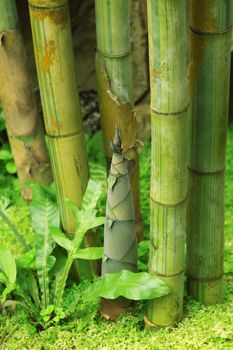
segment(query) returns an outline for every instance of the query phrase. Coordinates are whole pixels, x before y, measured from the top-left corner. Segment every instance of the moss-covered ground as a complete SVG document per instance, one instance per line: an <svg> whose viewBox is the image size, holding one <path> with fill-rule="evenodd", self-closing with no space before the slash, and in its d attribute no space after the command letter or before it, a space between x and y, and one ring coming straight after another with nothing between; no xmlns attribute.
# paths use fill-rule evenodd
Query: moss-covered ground
<svg viewBox="0 0 233 350"><path fill-rule="evenodd" d="M72 318L65 320L59 325L51 327L41 333L37 333L24 310L19 307L13 314L0 314L0 349L80 349L101 349L105 350L120 349L180 349L233 349L233 282L231 278L233 274L233 127L229 131L228 139L226 177L226 192L225 201L226 205L225 228L225 294L224 303L220 305L205 307L185 296L185 309L183 321L175 328L162 329L158 331L148 332L144 327L143 317L146 307L146 303L139 303L135 309L122 316L115 322L108 322L102 319L98 312L98 303L85 300L85 294L86 282L78 286L72 284L66 289L65 303L73 312ZM0 205L4 207L7 201L11 202L7 214L11 220L28 241L32 243L33 237L28 208L20 199L17 181L10 177L0 176ZM149 224L149 193L150 171L150 146L147 141L141 153L141 173L142 207L145 225L145 232L148 236ZM0 220L0 232L1 244L9 247L16 257L21 251L21 247L4 223ZM91 149L96 147L89 146L91 157L95 160ZM80 294L84 291L84 296L80 298Z"/></svg>

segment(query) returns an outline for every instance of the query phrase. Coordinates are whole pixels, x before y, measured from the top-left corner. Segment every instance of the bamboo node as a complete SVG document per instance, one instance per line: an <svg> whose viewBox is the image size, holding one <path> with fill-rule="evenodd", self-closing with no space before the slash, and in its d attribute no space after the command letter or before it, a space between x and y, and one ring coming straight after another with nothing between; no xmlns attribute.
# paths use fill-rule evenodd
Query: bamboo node
<svg viewBox="0 0 233 350"><path fill-rule="evenodd" d="M194 34L201 35L208 35L212 36L213 34L213 36L220 35L224 35L224 34L229 32L232 31L232 26L229 27L222 31L217 32L216 30L216 32L208 31L203 31L196 29L191 26L190 25L190 29Z"/></svg>
<svg viewBox="0 0 233 350"><path fill-rule="evenodd" d="M66 6L68 4L68 0L57 0L53 1L45 0L29 0L29 7L31 7L37 9L45 9L58 8Z"/></svg>
<svg viewBox="0 0 233 350"><path fill-rule="evenodd" d="M182 110L173 112L164 112L155 110L151 105L151 112L152 112L159 115L172 116L170 117L175 116L176 116L184 114L189 108L189 102L188 105L183 108Z"/></svg>
<svg viewBox="0 0 233 350"><path fill-rule="evenodd" d="M215 171L211 172L202 172L197 170L190 167L188 167L188 171L194 174L204 176L210 176L223 174L225 172L225 168Z"/></svg>
<svg viewBox="0 0 233 350"><path fill-rule="evenodd" d="M101 55L102 56L112 58L118 58L125 57L131 54L131 50L129 50L117 53L110 53L104 52L97 48L97 53L100 53Z"/></svg>
<svg viewBox="0 0 233 350"><path fill-rule="evenodd" d="M201 282L205 283L212 282L222 279L224 275L224 273L222 273L222 274L215 277L196 277L189 274L187 274L187 278L190 280Z"/></svg>
<svg viewBox="0 0 233 350"><path fill-rule="evenodd" d="M152 273L161 277L165 278L169 278L176 277L183 274L185 272L185 268L180 271L176 273L172 274L165 274L167 275L157 272L158 271L149 272Z"/></svg>
<svg viewBox="0 0 233 350"><path fill-rule="evenodd" d="M81 136L83 134L83 130L79 131L73 133L61 135L51 135L47 133L46 132L46 137L52 139L63 139L76 136Z"/></svg>
<svg viewBox="0 0 233 350"><path fill-rule="evenodd" d="M173 204L169 203L162 203L158 201L157 201L150 196L151 201L156 204L162 207L166 207L164 208L170 207L168 208L172 207L171 208L177 207L186 202L186 201L188 197L186 194L185 198L178 202Z"/></svg>

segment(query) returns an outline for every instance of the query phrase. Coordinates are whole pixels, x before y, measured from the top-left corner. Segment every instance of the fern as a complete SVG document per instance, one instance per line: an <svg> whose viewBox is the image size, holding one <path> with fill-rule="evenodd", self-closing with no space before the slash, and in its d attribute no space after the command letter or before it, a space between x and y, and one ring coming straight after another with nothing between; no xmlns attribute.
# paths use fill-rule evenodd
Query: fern
<svg viewBox="0 0 233 350"><path fill-rule="evenodd" d="M55 201L55 195L52 189L38 184L35 184L33 190L33 195L32 202L30 206L31 211L32 221L33 228L35 232L35 248L36 256L35 263L39 281L39 285L41 293L41 299L42 307L45 308L50 304L50 300L49 285L50 281L49 272L55 263L56 258L51 254L53 250L54 246L54 242L50 234L49 227L52 226L59 227L60 223L59 216L58 207Z"/></svg>

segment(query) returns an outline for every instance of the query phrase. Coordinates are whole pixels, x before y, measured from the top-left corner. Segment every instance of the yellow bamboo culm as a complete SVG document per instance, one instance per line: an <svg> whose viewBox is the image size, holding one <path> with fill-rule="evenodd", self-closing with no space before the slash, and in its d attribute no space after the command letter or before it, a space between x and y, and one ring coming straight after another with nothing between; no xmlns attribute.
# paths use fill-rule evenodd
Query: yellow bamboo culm
<svg viewBox="0 0 233 350"><path fill-rule="evenodd" d="M38 109L36 98L27 64L27 57L19 27L17 10L15 0L0 0L0 94L0 98L3 108L7 131L13 155L16 165L17 172L20 183L23 198L27 200L31 200L31 190L27 185L27 181L38 182L47 185L51 182L52 176L50 164L44 138L44 132Z"/></svg>
<svg viewBox="0 0 233 350"><path fill-rule="evenodd" d="M80 207L87 184L89 176L87 154L85 144L77 83L72 40L70 20L68 4L68 0L52 1L30 0L29 5L34 48L41 96L44 115L47 138L49 146L53 173L57 192L58 201L63 228L68 235L74 234L76 224L72 213L65 203L65 198L69 199ZM79 274L86 278L91 278L94 273L90 267L89 262L81 261L78 265ZM89 245L90 241L85 243Z"/></svg>

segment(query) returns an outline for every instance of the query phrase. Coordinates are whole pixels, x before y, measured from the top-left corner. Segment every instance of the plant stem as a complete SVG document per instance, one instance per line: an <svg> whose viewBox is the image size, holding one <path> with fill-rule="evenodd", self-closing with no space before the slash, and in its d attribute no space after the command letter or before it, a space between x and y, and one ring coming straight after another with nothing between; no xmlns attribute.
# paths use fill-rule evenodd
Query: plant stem
<svg viewBox="0 0 233 350"><path fill-rule="evenodd" d="M56 287L56 289L54 297L54 303L55 307L62 307L62 298L63 296L66 283L74 258L73 257L73 253L71 252L72 253L68 253L68 255L64 268L61 279Z"/></svg>
<svg viewBox="0 0 233 350"><path fill-rule="evenodd" d="M61 278L58 283L54 294L54 304L57 308L62 306L62 298L63 296L66 283L71 267L75 258L76 251L81 247L85 234L85 232L79 231L81 232L76 231L75 234L73 241L74 245L74 249L70 252L68 252L68 254L67 258Z"/></svg>

